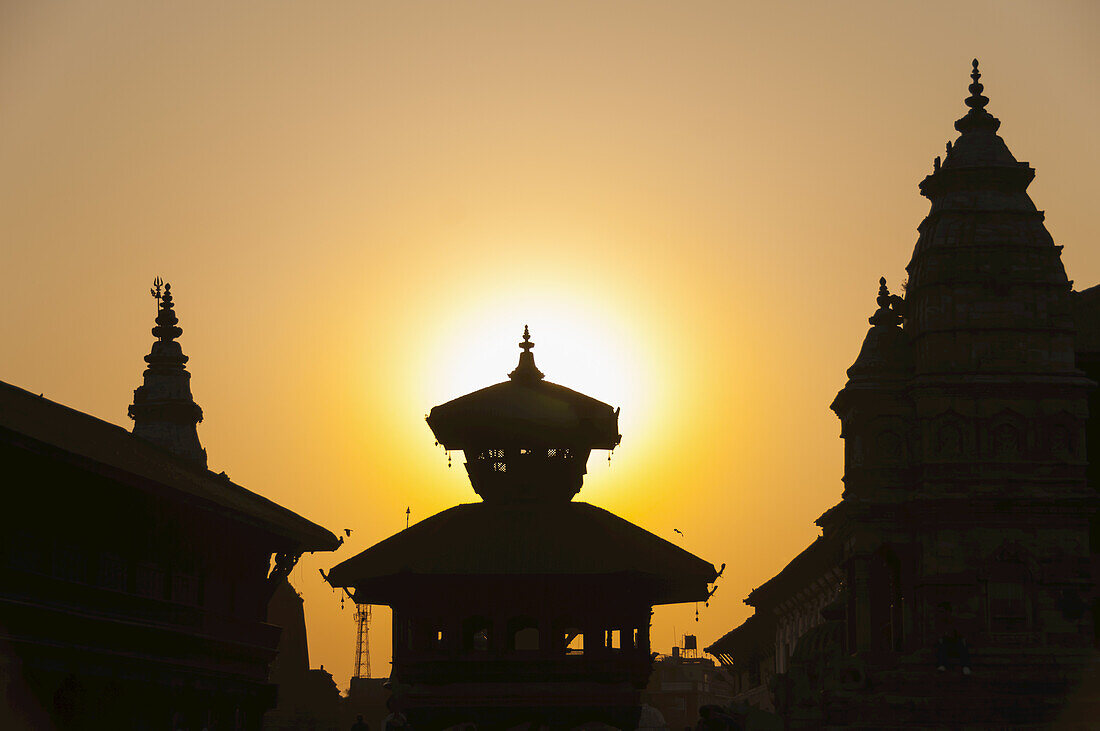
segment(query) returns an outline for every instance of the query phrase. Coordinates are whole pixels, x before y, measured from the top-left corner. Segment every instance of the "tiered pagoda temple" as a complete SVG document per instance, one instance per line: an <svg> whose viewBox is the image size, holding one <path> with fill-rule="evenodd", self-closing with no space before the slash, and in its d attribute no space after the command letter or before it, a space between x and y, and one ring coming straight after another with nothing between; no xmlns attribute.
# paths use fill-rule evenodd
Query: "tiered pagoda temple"
<svg viewBox="0 0 1100 731"><path fill-rule="evenodd" d="M651 672L650 621L652 605L705 600L716 573L713 565L598 507L571 500L581 488L591 450L610 450L620 442L616 410L601 402L546 380L535 364L526 327L518 367L504 381L433 408L426 421L445 449L463 451L470 480L482 502L459 505L420 522L333 568L327 577L334 586L350 588L357 603L390 605L393 610L393 692L415 728L440 729L472 721L479 729L507 729L524 723L566 730L593 721L621 729L637 728L641 693Z"/></svg>
<svg viewBox="0 0 1100 731"><path fill-rule="evenodd" d="M920 225L903 297L889 294L884 280L863 346L832 406L840 419L845 447L843 500L816 520L824 535L745 600L757 609L753 619L707 648L737 673L742 699L778 711L789 728L1082 728L1094 726L1100 712L1096 646L1097 486L1094 475L1100 449L1085 436L1100 433L1097 398L1100 298L1093 289L1076 295L1041 213L1026 192L1036 171L1014 157L998 133L1001 122L989 113L975 59L965 115L954 124L959 136L918 187L932 207Z"/></svg>

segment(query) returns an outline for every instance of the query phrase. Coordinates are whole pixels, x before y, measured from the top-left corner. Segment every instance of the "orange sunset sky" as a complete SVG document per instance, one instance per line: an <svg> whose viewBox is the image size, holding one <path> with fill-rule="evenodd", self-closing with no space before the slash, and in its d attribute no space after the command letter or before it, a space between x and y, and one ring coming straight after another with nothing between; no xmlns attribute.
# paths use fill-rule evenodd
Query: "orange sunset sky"
<svg viewBox="0 0 1100 731"><path fill-rule="evenodd" d="M290 578L305 600L311 657L346 688L355 649L352 612L317 574L405 526L459 502L475 500L457 453L451 470L423 420L430 407L503 378L515 366L523 324L530 324L537 363L550 379L621 407L622 444L610 462L595 452L579 499L607 508L726 569L710 607L660 607L654 617L654 648L666 652L685 631L708 644L749 615L742 597L774 574L818 534L812 521L840 498L842 467L839 423L828 408L866 333L880 274L898 291L927 204L915 187L954 134L975 55L1008 147L1039 172L1030 190L1079 289L1100 282L1100 142L1100 5L1090 2L614 2L120 1L0 2L0 379L120 425L142 375L155 305L147 291L155 274L172 283L211 468L350 539L336 554L305 556ZM372 630L373 673L388 675L389 614L378 609Z"/></svg>

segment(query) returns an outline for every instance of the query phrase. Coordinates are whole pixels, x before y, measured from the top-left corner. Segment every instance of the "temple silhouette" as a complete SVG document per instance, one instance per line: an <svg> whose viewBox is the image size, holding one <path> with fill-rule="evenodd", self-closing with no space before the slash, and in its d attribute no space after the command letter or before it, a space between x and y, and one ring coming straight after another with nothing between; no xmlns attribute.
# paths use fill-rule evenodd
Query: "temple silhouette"
<svg viewBox="0 0 1100 731"><path fill-rule="evenodd" d="M1001 122L989 113L975 59L966 114L954 124L960 134L918 187L932 208L921 224L901 296L891 293L882 279L870 329L832 408L840 419L845 459L843 499L817 519L823 535L744 600L756 610L752 617L707 648L734 675L738 705L773 711L787 728L1093 728L1100 718L1097 682L1097 475L1100 438L1100 287L1074 292L1043 218L1026 192L1036 172L1015 158L997 133Z"/></svg>
<svg viewBox="0 0 1100 731"><path fill-rule="evenodd" d="M396 719L415 729L667 729L642 696L671 709L666 719L704 729L912 729L1097 728L1100 717L1100 519L1100 285L1076 292L1028 189L1036 171L1013 156L998 133L975 59L959 133L918 187L931 204L900 288L880 279L866 337L831 408L840 420L845 464L841 500L816 520L822 535L746 598L755 614L706 648L720 665L691 653L656 660L649 641L652 606L706 600L719 573L712 564L598 507L577 500L591 452L619 445L618 409L544 379L525 327L517 366L505 380L433 408L426 421L440 446L461 452L477 502L458 505L421 521L331 568L325 579L361 604L392 607L393 659L389 682L370 685L372 703L385 689ZM304 552L335 550L341 543L331 532L210 470L196 429L204 414L193 398L171 286L155 281L155 338L131 406L132 432L0 381L0 461L5 469L0 538L0 729L273 729L345 727L349 709L329 672L309 667L303 603L286 578Z"/></svg>
<svg viewBox="0 0 1100 731"><path fill-rule="evenodd" d="M641 710L641 694L651 673L650 620L652 605L706 600L715 567L676 546L604 510L572 499L580 490L591 450L612 450L619 442L617 411L606 404L546 380L536 366L526 327L518 364L509 379L433 408L426 421L443 448L463 451L470 483L482 502L459 505L416 524L334 567L327 576L332 586L348 588L357 603L390 605L393 611L393 664L390 679L395 700L414 728L439 729L473 724L477 729L539 728L570 729L590 723L635 730Z"/></svg>
<svg viewBox="0 0 1100 731"><path fill-rule="evenodd" d="M289 592L286 576L304 551L331 551L340 544L331 532L207 469L207 457L196 432L203 412L193 400L170 285L157 282L153 293L158 299L154 341L129 412L134 421L133 433L8 384L0 382L0 462L4 467L4 504L0 519L0 729L260 729L264 713L277 703L277 688L269 679L269 667L277 655L281 628L268 623L268 602L280 587Z"/></svg>

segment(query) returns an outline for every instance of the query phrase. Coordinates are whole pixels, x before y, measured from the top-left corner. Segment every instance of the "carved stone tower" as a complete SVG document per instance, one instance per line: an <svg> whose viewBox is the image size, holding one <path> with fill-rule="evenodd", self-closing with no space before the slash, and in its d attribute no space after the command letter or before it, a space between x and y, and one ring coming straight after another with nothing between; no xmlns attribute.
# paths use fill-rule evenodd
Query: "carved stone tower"
<svg viewBox="0 0 1100 731"><path fill-rule="evenodd" d="M907 331L913 341L916 375L912 394L918 409L925 461L922 489L948 494L965 485L966 492L1038 496L1086 492L1084 431L1090 382L1075 367L1070 285L1056 247L1026 189L1036 173L1026 162L1017 162L997 132L1000 122L988 112L975 60L967 114L954 124L961 136L951 145L943 162L919 184L921 193L931 201L931 210L919 227L920 236L907 269L910 275L906 296Z"/></svg>
<svg viewBox="0 0 1100 731"><path fill-rule="evenodd" d="M156 338L149 353L144 359L148 365L143 375L143 385L134 390L134 401L127 411L134 422L133 433L205 468L207 464L207 456L199 441L196 425L202 420L202 410L194 401L190 387L190 373L184 368L188 360L176 339L182 334L173 306L170 284L165 284L162 295L159 277L152 292L159 302L156 324L151 332Z"/></svg>
<svg viewBox="0 0 1100 731"><path fill-rule="evenodd" d="M1014 157L998 133L1000 122L987 111L978 65L974 60L966 114L954 124L960 134L918 187L932 207L921 223L903 299L889 294L882 280L877 312L846 384L833 403L845 442L844 500L819 518L826 542L842 554L845 655L858 661L865 685L836 694L829 721L840 724L854 718L889 718L894 727L923 727L964 707L970 719L1020 723L1046 723L1092 661L1093 629L1085 608L1095 589L1089 566L1089 520L1097 506L1096 490L1088 484L1085 439L1091 381L1076 367L1073 298L1060 254L1027 191L1036 171ZM947 636L965 640L967 686L936 685L934 704L918 698L929 681L950 677L935 672Z"/></svg>

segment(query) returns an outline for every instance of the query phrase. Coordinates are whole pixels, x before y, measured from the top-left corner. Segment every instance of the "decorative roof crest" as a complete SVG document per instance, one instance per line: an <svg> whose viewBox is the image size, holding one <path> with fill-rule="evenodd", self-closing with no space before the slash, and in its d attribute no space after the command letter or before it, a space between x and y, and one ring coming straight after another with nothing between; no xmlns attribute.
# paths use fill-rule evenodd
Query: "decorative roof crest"
<svg viewBox="0 0 1100 731"><path fill-rule="evenodd" d="M972 62L973 68L971 74L972 82L969 86L970 95L964 102L970 109L966 115L955 122L955 129L964 134L970 132L995 132L999 129L1000 121L984 109L989 102L989 98L982 94L984 87L980 82L979 60L975 58Z"/></svg>
<svg viewBox="0 0 1100 731"><path fill-rule="evenodd" d="M900 302L901 298L890 294L885 277L880 277L879 284L879 290L876 300L879 309L869 318L869 323L873 326L898 326L901 322L902 316L894 306Z"/></svg>
<svg viewBox="0 0 1100 731"><path fill-rule="evenodd" d="M544 379L544 374L536 367L533 355L531 351L535 344L530 339L529 327L525 324L523 336L523 341L518 344L522 351L520 355L517 367L509 374L509 378L516 381L532 382Z"/></svg>

